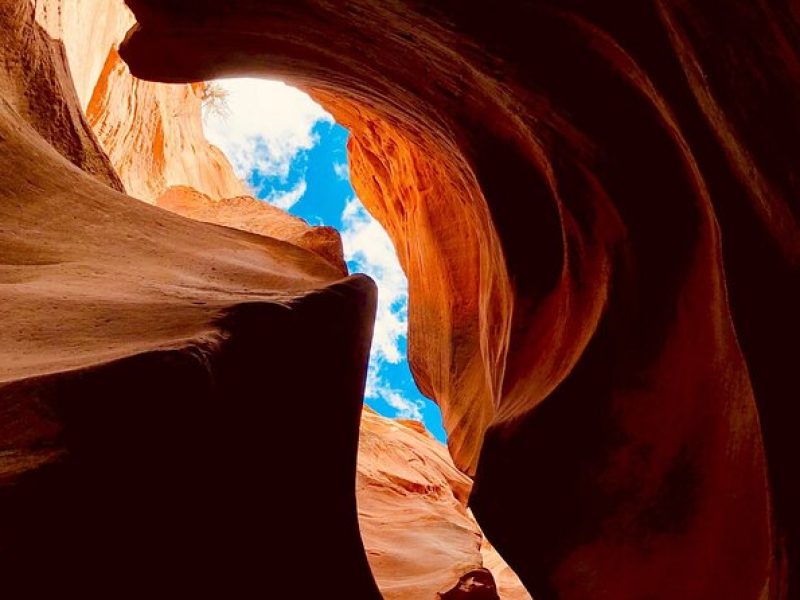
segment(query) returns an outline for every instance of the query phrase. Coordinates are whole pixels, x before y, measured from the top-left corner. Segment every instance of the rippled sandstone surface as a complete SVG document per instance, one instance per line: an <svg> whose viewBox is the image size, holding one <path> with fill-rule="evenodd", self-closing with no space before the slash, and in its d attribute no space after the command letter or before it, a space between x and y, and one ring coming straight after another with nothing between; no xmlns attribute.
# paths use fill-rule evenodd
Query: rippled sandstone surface
<svg viewBox="0 0 800 600"><path fill-rule="evenodd" d="M10 327L2 343L0 403L5 416L0 473L2 593L12 598L78 592L90 597L143 592L154 582L177 593L240 590L319 595L333 589L325 578L300 590L290 579L277 582L263 576L270 569L289 577L308 570L290 555L255 564L273 553L253 546L260 536L307 557L312 532L329 537L341 553L317 573L358 590L357 597L376 595L373 574L384 597L401 600L428 597L529 598L519 581L496 554L486 558L502 578L499 587L483 564L486 542L466 507L471 480L456 470L444 447L414 422L391 421L368 411L361 420L356 492L362 533L340 513L352 515L353 426L363 375L363 342L371 332L372 290L364 281L331 282L347 275L339 236L332 228L315 227L249 196L211 197L192 186L225 195L212 183L233 173L226 159L206 143L200 128L199 84L169 85L135 80L118 57L117 45L133 20L122 2L51 1L36 3L36 15L22 3L2 16L19 38L9 37L4 57L9 69L2 92L10 107L3 123L15 134L4 138L3 157L13 172L40 154L46 158L23 178L6 175L3 251L4 314ZM291 442L292 427L265 437L252 428L267 421L297 422L298 406L274 406L276 400L293 394L306 400L315 384L331 391L323 395L337 417L302 418L303 430L325 445L326 454L315 459L316 447L302 448L265 478L257 462L274 460ZM184 216L226 227L202 228L117 195L70 168L45 142L99 181ZM316 488L351 501L317 510ZM321 381L290 385L305 362ZM335 338L340 356L322 368L316 363ZM328 470L309 482L302 473L318 469ZM372 575L363 560L362 538L368 550ZM26 126L33 125L46 140L38 139ZM278 240L309 250L324 261ZM14 93L24 80L28 93ZM219 487L205 489L212 475ZM255 384L258 372L269 382Z"/></svg>
<svg viewBox="0 0 800 600"><path fill-rule="evenodd" d="M492 7L452 0L394 2L129 0L139 24L118 51L135 76L182 84L230 74L275 75L311 91L352 133L350 159L358 195L389 230L410 280L410 360L419 385L442 406L454 462L476 479L469 503L489 538L537 599L781 599L797 595L799 542L796 341L800 335L798 204L800 69L797 2L632 1L623 3L510 1ZM118 193L123 186L80 113L81 83L72 90L58 36L34 25L31 3L15 0L0 7L3 34L0 117L2 287L0 299L3 432L0 567L5 585L77 591L90 580L96 594L136 572L136 586L158 581L181 591L282 590L301 580L309 598L345 589L355 598L378 597L358 534L354 491L356 440L374 291L364 279L342 277L329 263L295 246L168 215ZM312 456L277 425L300 416L287 396L326 402L306 433L326 451ZM267 539L281 548L272 581L256 578L251 549ZM292 497L263 489L247 476L266 464ZM319 367L318 382L302 377L291 357ZM248 392L268 381L275 401L266 406ZM306 473L314 471L326 501L314 502ZM218 411L223 396L238 409ZM478 572L463 584L482 586ZM307 573L313 547L314 578Z"/></svg>
<svg viewBox="0 0 800 600"><path fill-rule="evenodd" d="M363 276L346 277L319 256L286 242L182 218L120 193L121 184L82 115L63 49L34 19L32 3L22 0L0 4L0 94L0 427L0 592L4 598L84 597L89 598L172 596L281 595L301 579L308 597L324 597L333 582L366 597L379 597L358 532L354 487L359 422L375 302L374 284ZM314 446L297 446L291 422L301 421ZM280 579L264 578L264 543L281 550L265 553ZM312 412L293 399L324 399ZM308 578L310 552L322 558ZM320 488L331 498L320 503Z"/></svg>
<svg viewBox="0 0 800 600"><path fill-rule="evenodd" d="M356 191L391 234L410 281L410 360L420 387L441 405L455 463L476 477L470 503L482 528L537 598L757 598L796 594L798 535L796 464L797 387L792 349L798 336L798 184L800 80L797 3L660 0L623 3L511 1L490 7L456 0L334 3L323 0L206 2L129 0L139 22L120 50L134 74L159 81L191 81L229 73L276 76L310 90L351 132L350 153Z"/></svg>

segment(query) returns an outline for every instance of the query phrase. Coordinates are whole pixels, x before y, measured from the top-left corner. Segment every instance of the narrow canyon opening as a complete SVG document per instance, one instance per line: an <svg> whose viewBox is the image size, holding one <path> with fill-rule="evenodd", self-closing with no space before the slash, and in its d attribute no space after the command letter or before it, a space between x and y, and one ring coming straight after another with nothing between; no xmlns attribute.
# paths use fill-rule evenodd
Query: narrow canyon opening
<svg viewBox="0 0 800 600"><path fill-rule="evenodd" d="M201 100L202 137L195 142L208 142L222 153L221 166L229 163L245 195L226 198L230 191L211 198L188 185L171 185L153 202L158 206L186 217L290 241L316 253L345 274L364 273L373 279L377 288L377 306L364 393L365 410L361 418L356 483L359 525L372 572L385 599L409 600L426 597L526 600L530 597L514 573L482 533L467 504L473 481L452 463L439 406L417 389L408 361L409 285L390 236L360 201L350 181L347 143L350 133L306 93L280 81L261 78L234 78L209 81L192 86L194 95ZM229 190L237 186L229 181L223 187Z"/></svg>
<svg viewBox="0 0 800 600"><path fill-rule="evenodd" d="M493 6L453 0L106 0L4 0L0 5L0 400L0 593L8 598L185 596L517 600L597 600L783 600L798 595L800 542L797 415L796 341L800 336L798 204L800 17L796 2L653 1L613 3L510 0ZM252 86L267 88L299 128L269 117ZM306 91L320 106L279 83L222 79L244 75L279 79ZM410 369L421 391L442 407L441 422L411 384Z"/></svg>
<svg viewBox="0 0 800 600"><path fill-rule="evenodd" d="M73 216L68 225L50 224L96 266L67 258L47 262L57 279L76 270L94 280L65 288L52 282L39 289L60 289L66 335L57 345L36 335L21 335L4 344L0 400L58 407L9 419L12 442L19 422L35 441L24 461L13 460L0 504L13 521L0 522L0 570L7 588L37 597L87 585L94 591L129 581L128 568L138 570L130 585L144 589L157 579L176 589L247 589L271 585L256 563L277 564L285 582L306 580L312 563L316 580L300 583L300 597L327 595L330 581L358 597L406 600L445 598L528 600L524 586L483 534L468 505L473 480L451 455L438 406L416 388L408 360L409 286L390 236L359 200L350 181L348 131L305 93L272 79L228 79L171 83L136 78L121 54L121 42L136 21L122 0L103 4L56 0L31 4L21 0L16 11L0 13L7 30L24 32L13 48L42 62L17 73L32 91L17 99L17 84L1 90L13 102L0 112L0 127L28 126L25 135L0 130L0 140L22 144L0 157L39 156L33 163L43 173L61 168L67 177L38 176L53 186L23 205L25 209L76 194L82 199L60 205ZM14 245L41 222L15 209ZM42 564L60 576L32 581ZM47 313L45 306L28 305L14 314ZM255 549L266 543L281 548L282 556ZM28 290L2 289L24 303ZM4 251L35 259L26 246ZM431 281L447 280L447 265ZM402 244L404 265L410 260L409 246ZM111 547L132 558L118 561ZM423 187L409 172L408 186ZM365 190L375 200L392 196ZM120 266L129 276L109 276Z"/></svg>
<svg viewBox="0 0 800 600"><path fill-rule="evenodd" d="M407 352L408 313L408 283L391 240L381 225L365 208L351 185L346 145L350 133L307 94L280 81L254 78L237 78L206 82L203 89L203 122L206 138L223 152L246 187L256 199L297 216L312 226L332 227L340 233L346 265L350 273L364 273L374 280L378 288L378 303L365 394L365 403L382 416L419 421L438 441L447 441L440 410L436 403L422 395L416 385L409 367ZM247 228L246 213L239 221L234 213L231 221Z"/></svg>

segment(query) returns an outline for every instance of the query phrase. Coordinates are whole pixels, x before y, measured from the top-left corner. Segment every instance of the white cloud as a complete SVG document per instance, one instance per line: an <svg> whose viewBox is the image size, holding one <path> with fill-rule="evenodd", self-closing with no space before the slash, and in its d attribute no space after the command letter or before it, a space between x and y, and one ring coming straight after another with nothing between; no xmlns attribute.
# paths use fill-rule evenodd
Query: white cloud
<svg viewBox="0 0 800 600"><path fill-rule="evenodd" d="M250 180L255 172L263 182L260 198L287 211L302 198L306 190L306 182L302 175L292 189L276 189L273 184L278 180L284 188L291 172L294 181L297 174L295 160L318 143L313 129L318 122L334 123L332 117L305 94L280 82L254 79L231 79L214 82L227 92L226 110L204 110L204 127L207 138L224 152L241 178ZM396 365L403 360L403 343L407 334L408 291L406 278L399 263L392 243L382 226L370 216L356 197L346 204L342 216L342 238L346 260L358 271L367 273L376 281L379 293L374 335L365 394L367 398L381 400L396 411L396 417L422 420L423 401L406 399L392 384L392 379L385 371L391 365ZM350 179L348 162L339 162L332 165L335 175L342 180Z"/></svg>
<svg viewBox="0 0 800 600"><path fill-rule="evenodd" d="M299 153L311 149L318 141L313 132L314 126L321 121L333 123L333 118L306 94L281 82L258 79L227 79L214 82L228 93L226 98L227 110L222 114L218 111L208 110L204 111L204 130L209 141L219 147L229 159L240 177L248 179L253 171L257 171L264 177L278 177L285 180L289 174L292 163Z"/></svg>
<svg viewBox="0 0 800 600"><path fill-rule="evenodd" d="M305 180L300 180L290 191L280 191L274 190L265 197L263 199L275 206L284 210L289 210L302 198L306 191L307 185Z"/></svg>
<svg viewBox="0 0 800 600"><path fill-rule="evenodd" d="M396 411L395 417L423 421L422 409L425 405L421 400L410 400L404 397L401 392L393 388L382 372L382 363L377 360L371 360L368 371L365 393L365 398L382 399Z"/></svg>
<svg viewBox="0 0 800 600"><path fill-rule="evenodd" d="M347 162L338 162L333 164L333 169L335 174L339 179L344 180L349 180L349 166Z"/></svg>
<svg viewBox="0 0 800 600"><path fill-rule="evenodd" d="M346 205L342 214L342 235L345 257L355 270L367 273L375 280L378 287L378 302L374 333L365 393L366 398L381 399L396 411L396 417L422 420L423 401L411 400L404 397L402 392L394 388L384 372L385 365L399 363L403 360L402 343L407 334L408 289L406 277L400 265L392 243L384 229L366 210L357 198L353 198Z"/></svg>
<svg viewBox="0 0 800 600"><path fill-rule="evenodd" d="M353 198L346 205L342 215L342 239L346 260L355 264L357 270L367 273L376 281L379 292L372 353L375 359L394 364L399 363L403 358L400 348L401 339L405 338L407 330L407 304L408 300L407 281L391 241L382 227L365 209L357 198Z"/></svg>

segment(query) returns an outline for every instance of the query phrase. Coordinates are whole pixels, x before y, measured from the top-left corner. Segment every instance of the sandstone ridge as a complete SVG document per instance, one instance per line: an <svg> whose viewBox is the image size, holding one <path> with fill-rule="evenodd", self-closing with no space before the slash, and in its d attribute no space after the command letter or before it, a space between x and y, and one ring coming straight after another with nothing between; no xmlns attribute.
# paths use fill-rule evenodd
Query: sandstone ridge
<svg viewBox="0 0 800 600"><path fill-rule="evenodd" d="M622 3L510 1L489 9L481 3L355 0L344 7L329 2L247 1L127 0L139 20L119 51L138 77L173 82L212 78L230 73L278 77L310 91L351 132L350 161L356 192L391 234L410 282L410 362L421 389L440 403L455 464L476 477L470 503L483 529L536 598L613 600L731 598L749 600L797 595L800 551L799 491L795 481L798 413L792 349L800 335L800 245L796 167L800 158L800 40L797 3L661 0Z"/></svg>
<svg viewBox="0 0 800 600"><path fill-rule="evenodd" d="M63 49L35 20L32 2L17 0L0 6L2 76L0 82L0 319L0 531L0 591L7 598L84 597L148 597L156 588L168 596L287 595L300 580L310 597L325 597L333 581L365 598L380 598L359 536L354 489L359 422L376 296L374 285L366 276L347 277L318 255L283 241L186 219L120 193L119 181L82 115ZM303 421L305 434L326 451L296 446L294 432L278 424ZM263 577L262 553L265 540L282 552L271 554L270 567L282 575L278 580ZM312 413L287 398L326 398ZM321 556L312 579L305 566L310 547ZM336 502L317 503L317 490L325 489ZM295 446L291 462L277 459ZM269 380L267 395L253 393ZM275 481L293 494L276 493Z"/></svg>

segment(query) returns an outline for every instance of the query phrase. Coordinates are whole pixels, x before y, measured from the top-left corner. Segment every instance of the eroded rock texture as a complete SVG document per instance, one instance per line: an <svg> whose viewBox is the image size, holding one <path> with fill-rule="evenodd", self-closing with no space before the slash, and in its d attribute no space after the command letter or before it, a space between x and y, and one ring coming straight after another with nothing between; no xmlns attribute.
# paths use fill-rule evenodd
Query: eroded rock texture
<svg viewBox="0 0 800 600"><path fill-rule="evenodd" d="M120 50L135 75L182 83L233 73L276 76L310 90L352 132L351 163L358 194L391 233L410 280L411 364L422 389L441 403L456 464L477 477L470 504L487 534L538 599L754 599L792 597L800 593L797 564L800 542L795 457L799 455L796 364L800 321L797 163L800 158L800 57L797 2L628 1L618 2L519 0L487 5L450 0L397 2L128 0L140 23Z"/></svg>
<svg viewBox="0 0 800 600"><path fill-rule="evenodd" d="M351 590L356 597L379 598L358 531L354 488L359 421L375 301L375 286L364 276L348 277L313 253L286 242L182 218L119 193L120 183L83 117L60 44L36 23L31 1L0 2L0 323L0 588L2 598L255 597L328 597L332 590ZM285 424L303 422L301 444L296 429Z"/></svg>
<svg viewBox="0 0 800 600"><path fill-rule="evenodd" d="M310 226L307 222L263 201L259 201L251 196L243 196L215 200L190 187L178 186L169 189L156 200L156 205L167 210L193 219L226 226L286 241L316 253L338 269L344 275L349 274L344 260L341 238L335 228L322 226Z"/></svg>
<svg viewBox="0 0 800 600"><path fill-rule="evenodd" d="M266 421L297 422L291 407L274 405L291 397L305 398L310 388L298 382L300 365L323 378L314 357L329 351L335 337L342 337L341 361L356 360L335 377L347 381L361 360L347 349L370 314L369 290L328 282L336 274L347 276L338 232L314 226L249 196L215 199L187 185L169 187L154 201L157 206L190 218L273 238L245 237L215 227L211 234L156 211L141 208L72 173L52 158L27 176L40 187L29 191L9 176L4 225L14 229L2 242L10 330L2 341L0 402L8 423L2 431L0 557L3 595L15 598L79 592L91 597L145 592L154 583L175 595L237 592L321 596L345 586L359 599L375 593L358 545L347 496L334 503L336 527L319 529L344 555L316 574L327 579L298 590L290 569L257 539L308 556L309 534L319 523L312 486L327 490L327 477L343 478L336 485L352 484L347 451L324 456L316 467L334 470L301 483L317 445L268 470L260 463L283 453L293 427L267 441L254 429ZM121 3L37 2L37 26L23 6L6 20L38 41L20 45L8 62L36 51L56 75L41 80L24 71L10 74L3 98L15 105L11 74L33 83L39 106L61 101L70 108L68 122L50 122L32 109L25 116L46 128L56 149L76 131L86 131L84 144L68 156L101 179L93 164L104 165L109 185L121 186L82 119L65 69L70 65L83 107L129 190L146 199L164 186L164 173L205 188L226 158L194 150L207 146L199 128L198 86L157 84L133 80L115 49L132 18ZM414 422L396 422L368 412L361 422L357 493L362 535L382 596L399 600L427 598L529 598L520 583L496 553L487 559L504 583L499 588L484 563L485 540L466 505L472 481L455 468L445 448ZM344 447L352 452L354 404L344 404L340 386L321 379L316 385L333 388L324 397L339 417L303 420L302 431L324 444L327 435L316 430L327 421ZM352 319L332 301L306 300L307 292L321 286L364 312L364 322ZM22 148L39 143L22 129L16 142L2 150L10 168L31 158ZM283 240L322 256L334 269L276 240ZM183 152L164 152L163 122L168 122L171 144ZM318 344L306 360L297 349ZM255 381L259 373L268 377L267 391ZM23 116L9 112L7 126ZM333 328L318 319L342 320ZM268 349L253 346L261 336ZM213 472L214 488L203 486ZM264 576L275 569L280 581ZM270 524L279 513L284 525ZM316 514L298 518L303 509Z"/></svg>
<svg viewBox="0 0 800 600"><path fill-rule="evenodd" d="M37 0L37 20L51 37L63 43L79 99L91 127L130 195L152 203L171 186L189 186L215 199L239 196L249 192L221 151L205 139L201 118L203 83L172 85L156 84L134 78L117 52L119 44L136 20L122 0Z"/></svg>
<svg viewBox="0 0 800 600"><path fill-rule="evenodd" d="M473 482L455 467L446 447L432 437L418 421L387 419L365 407L360 424L356 493L361 534L373 574L383 597L388 600L412 600L446 598L526 600L530 598L518 578L486 540L466 505ZM215 201L189 188L173 187L157 201L157 205L188 217L289 241L319 254L346 272L338 233L329 228L313 227L280 209L247 196Z"/></svg>
<svg viewBox="0 0 800 600"><path fill-rule="evenodd" d="M362 416L357 473L357 496L361 533L372 570L383 597L387 600L408 600L448 598L531 600L519 580L499 556L491 551L467 506L472 480L455 468L445 447L427 433L420 422L387 419L366 408Z"/></svg>

